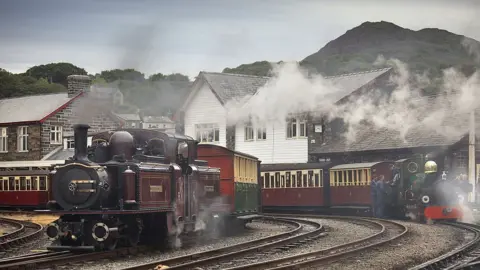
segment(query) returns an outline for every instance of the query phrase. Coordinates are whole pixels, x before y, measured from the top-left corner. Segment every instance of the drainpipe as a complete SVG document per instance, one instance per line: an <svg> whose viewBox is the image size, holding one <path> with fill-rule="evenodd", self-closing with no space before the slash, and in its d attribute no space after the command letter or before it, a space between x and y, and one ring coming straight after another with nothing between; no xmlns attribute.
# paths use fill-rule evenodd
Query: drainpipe
<svg viewBox="0 0 480 270"><path fill-rule="evenodd" d="M468 169L468 173L469 183L472 184L472 188L473 186L472 192L470 196L470 202L475 203L476 201L476 188L475 161L475 110L471 110L473 111L470 114L470 122L469 143L469 152Z"/></svg>

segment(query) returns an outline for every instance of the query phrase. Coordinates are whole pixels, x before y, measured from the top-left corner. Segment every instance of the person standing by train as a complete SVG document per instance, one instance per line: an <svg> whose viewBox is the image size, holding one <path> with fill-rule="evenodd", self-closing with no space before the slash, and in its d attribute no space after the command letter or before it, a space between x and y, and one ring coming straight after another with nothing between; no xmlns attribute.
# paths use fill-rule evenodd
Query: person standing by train
<svg viewBox="0 0 480 270"><path fill-rule="evenodd" d="M376 217L381 218L383 218L384 214L384 211L386 203L386 188L385 179L384 175L380 175L376 185L377 185L377 213Z"/></svg>
<svg viewBox="0 0 480 270"><path fill-rule="evenodd" d="M371 186L371 194L372 210L373 216L376 217L377 215L377 206L378 202L377 195L377 183L378 181L377 176L374 172L372 175Z"/></svg>

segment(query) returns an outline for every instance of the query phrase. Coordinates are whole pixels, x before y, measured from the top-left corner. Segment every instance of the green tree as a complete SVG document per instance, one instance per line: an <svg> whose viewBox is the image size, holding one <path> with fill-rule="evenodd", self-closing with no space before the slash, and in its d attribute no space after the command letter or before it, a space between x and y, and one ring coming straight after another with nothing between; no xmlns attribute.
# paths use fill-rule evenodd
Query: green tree
<svg viewBox="0 0 480 270"><path fill-rule="evenodd" d="M149 76L149 80L152 81L157 81L164 80L166 76L164 74L160 73L155 73L157 74L152 74L154 75Z"/></svg>
<svg viewBox="0 0 480 270"><path fill-rule="evenodd" d="M171 81L190 81L188 76L187 76L183 74L177 73L173 73L171 74L166 76L165 79Z"/></svg>
<svg viewBox="0 0 480 270"><path fill-rule="evenodd" d="M40 65L32 67L27 70L24 75L30 76L38 80L42 78L48 79L47 80L52 83L58 83L67 86L67 77L74 74L77 75L87 75L86 69L81 68L70 63L60 62L62 63L52 63L44 65Z"/></svg>
<svg viewBox="0 0 480 270"><path fill-rule="evenodd" d="M141 82L145 81L145 75L142 73L134 69L112 69L114 70L110 70L102 71L99 76L106 80L105 81L109 83L120 80L127 80Z"/></svg>

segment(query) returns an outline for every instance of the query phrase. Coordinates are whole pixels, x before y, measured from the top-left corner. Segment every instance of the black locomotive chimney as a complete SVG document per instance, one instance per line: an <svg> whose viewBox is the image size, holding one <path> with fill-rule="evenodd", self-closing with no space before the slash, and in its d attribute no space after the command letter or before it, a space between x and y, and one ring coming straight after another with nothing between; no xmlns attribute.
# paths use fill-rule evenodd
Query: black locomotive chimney
<svg viewBox="0 0 480 270"><path fill-rule="evenodd" d="M74 141L75 151L74 160L84 161L88 161L87 154L87 144L88 130L90 126L86 124L77 124L73 126L74 132Z"/></svg>

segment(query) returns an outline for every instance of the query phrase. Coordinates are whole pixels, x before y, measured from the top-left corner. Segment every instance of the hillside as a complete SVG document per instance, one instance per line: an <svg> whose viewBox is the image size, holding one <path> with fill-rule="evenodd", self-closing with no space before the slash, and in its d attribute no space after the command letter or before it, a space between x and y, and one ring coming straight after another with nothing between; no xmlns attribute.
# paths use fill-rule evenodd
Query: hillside
<svg viewBox="0 0 480 270"><path fill-rule="evenodd" d="M429 28L416 31L403 28L392 23L383 21L379 22L366 22L348 31L336 39L329 42L317 52L308 56L299 63L324 75L332 75L374 69L372 63L376 60L378 55L382 55L386 58L396 58L408 64L413 71L429 71L432 76L438 75L442 69L453 66L459 67L467 73L471 73L475 67L480 67L461 44L465 37L440 29ZM266 61L245 64L235 68L226 68L224 72L258 75L268 75L270 68ZM473 41L479 46L479 41Z"/></svg>

